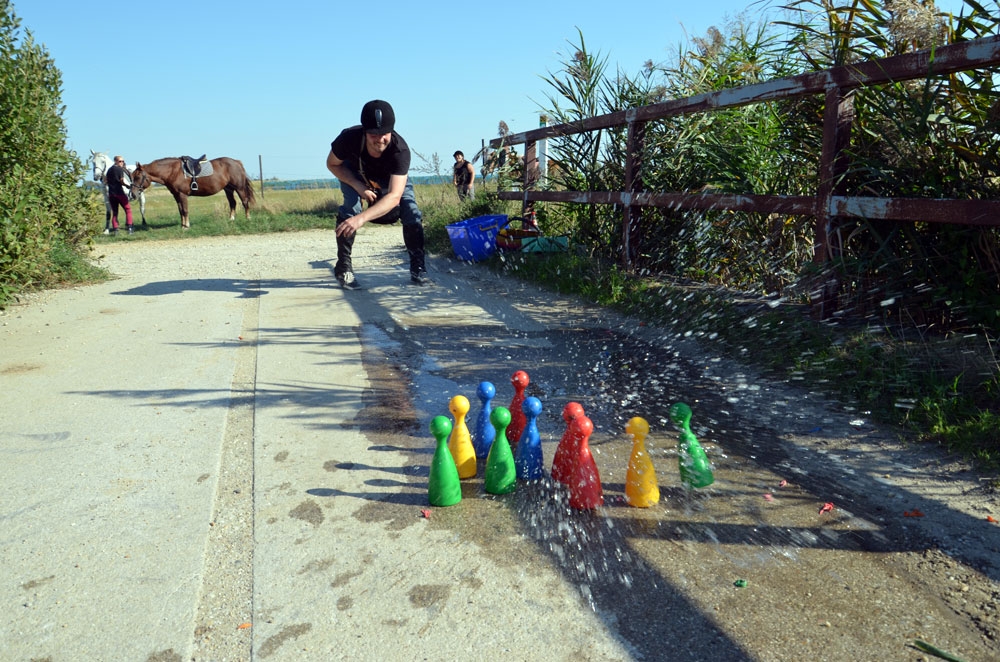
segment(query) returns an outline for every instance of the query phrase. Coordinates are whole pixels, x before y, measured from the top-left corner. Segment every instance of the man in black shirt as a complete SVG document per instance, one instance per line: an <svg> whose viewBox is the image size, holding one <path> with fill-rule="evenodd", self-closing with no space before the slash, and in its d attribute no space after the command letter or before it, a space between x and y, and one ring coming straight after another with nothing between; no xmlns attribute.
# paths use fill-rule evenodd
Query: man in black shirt
<svg viewBox="0 0 1000 662"><path fill-rule="evenodd" d="M394 129L394 112L388 101L374 100L365 104L361 113L361 124L343 130L333 142L327 160L327 168L340 180L344 201L338 212L336 231L338 251L334 272L342 287L353 290L360 287L353 273L351 254L356 232L366 222L391 223L401 219L404 243L409 253L411 282L421 285L429 283L425 267L424 238L421 213L416 203L412 184L408 179L411 154L406 142ZM363 203L367 203L367 209L362 210Z"/></svg>
<svg viewBox="0 0 1000 662"><path fill-rule="evenodd" d="M128 234L133 234L133 219L129 199L131 180L125 166L124 157L115 155L113 166L107 170L105 177L108 189L108 196L112 210L112 233L116 234L119 226L118 219L118 211L119 205L125 209Z"/></svg>

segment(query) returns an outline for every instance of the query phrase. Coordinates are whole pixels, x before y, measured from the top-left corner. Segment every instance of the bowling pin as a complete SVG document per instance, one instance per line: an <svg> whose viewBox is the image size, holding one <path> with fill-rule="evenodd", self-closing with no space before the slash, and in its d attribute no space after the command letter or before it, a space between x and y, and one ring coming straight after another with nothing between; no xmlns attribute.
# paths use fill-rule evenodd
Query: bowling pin
<svg viewBox="0 0 1000 662"><path fill-rule="evenodd" d="M511 383L515 391L509 409L511 416L511 420L506 433L509 444L513 448L517 445L523 432L526 423L526 419L522 408L525 397L525 390L530 382L528 374L524 371L519 370L514 373L511 378Z"/></svg>
<svg viewBox="0 0 1000 662"><path fill-rule="evenodd" d="M472 444L470 432L467 426L465 418L470 408L469 400L465 396L456 395L449 401L449 409L454 419L454 423L449 440L449 449L457 466L460 479L472 478L476 476L476 461L475 450Z"/></svg>
<svg viewBox="0 0 1000 662"><path fill-rule="evenodd" d="M579 449L576 462L573 467L569 483L570 496L569 501L572 508L580 510L587 509L593 509L603 505L603 494L599 471L589 448L589 438L593 431L593 423L587 416L581 416L574 419L571 425L575 428L574 433L579 439Z"/></svg>
<svg viewBox="0 0 1000 662"><path fill-rule="evenodd" d="M626 423L626 433L633 437L632 451L628 466L625 490L626 500L632 507L646 508L658 503L660 495L655 470L650 457L645 448L645 440L649 431L649 423L641 417L634 417Z"/></svg>
<svg viewBox="0 0 1000 662"><path fill-rule="evenodd" d="M496 407L491 414L491 422L495 429L496 435L487 458L484 481L484 488L486 492L493 494L504 494L514 491L516 487L516 469L512 452L505 433L511 419L510 411L503 407Z"/></svg>
<svg viewBox="0 0 1000 662"><path fill-rule="evenodd" d="M490 448L495 438L495 431L490 420L491 403L496 394L495 386L490 381L482 381L477 388L477 395L481 402L481 407L471 434L476 458L482 460L487 458Z"/></svg>
<svg viewBox="0 0 1000 662"><path fill-rule="evenodd" d="M698 488L710 485L715 481L706 453L690 429L691 409L687 404L680 402L672 405L669 411L669 416L672 422L680 428L678 455L679 469L682 482L687 486L693 488Z"/></svg>
<svg viewBox="0 0 1000 662"><path fill-rule="evenodd" d="M527 422L525 428L515 449L514 454L517 478L523 480L536 480L544 477L544 464L540 436L537 426L537 419L542 410L542 403L537 397L527 397L524 401L522 407Z"/></svg>
<svg viewBox="0 0 1000 662"><path fill-rule="evenodd" d="M569 402L564 408L562 414L563 418L566 423L566 428L554 454L551 475L554 480L564 484L568 484L572 468L578 454L579 440L572 435L573 429L571 425L573 419L584 414L584 408L577 402Z"/></svg>
<svg viewBox="0 0 1000 662"><path fill-rule="evenodd" d="M435 438L437 443L430 470L428 485L428 495L431 506L451 506L461 501L461 486L457 468L451 453L447 445L447 439L452 430L452 422L445 416L437 416L430 422L430 432Z"/></svg>

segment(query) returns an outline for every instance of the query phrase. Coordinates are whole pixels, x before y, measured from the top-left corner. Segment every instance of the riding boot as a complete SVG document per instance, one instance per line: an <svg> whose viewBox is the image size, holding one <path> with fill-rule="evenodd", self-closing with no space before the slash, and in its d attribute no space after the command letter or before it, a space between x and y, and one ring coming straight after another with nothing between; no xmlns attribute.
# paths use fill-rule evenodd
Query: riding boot
<svg viewBox="0 0 1000 662"><path fill-rule="evenodd" d="M424 239L424 230L421 223L402 225L404 243L408 251L410 262L410 270L411 274L419 274L426 273L425 262Z"/></svg>
<svg viewBox="0 0 1000 662"><path fill-rule="evenodd" d="M337 243L337 262L334 269L335 276L339 277L348 272L353 272L352 263L352 249L356 235L352 235L348 237L337 235L336 239ZM347 219L338 215L337 222L337 227Z"/></svg>

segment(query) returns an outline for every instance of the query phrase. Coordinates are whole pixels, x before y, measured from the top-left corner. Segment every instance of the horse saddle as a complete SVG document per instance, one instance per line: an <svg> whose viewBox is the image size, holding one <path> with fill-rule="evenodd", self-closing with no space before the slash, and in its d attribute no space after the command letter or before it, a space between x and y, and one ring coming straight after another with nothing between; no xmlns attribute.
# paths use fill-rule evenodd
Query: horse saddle
<svg viewBox="0 0 1000 662"><path fill-rule="evenodd" d="M213 173L211 162L205 158L208 156L204 154L197 159L189 156L181 156L182 169L185 175L191 178L191 191L197 191L198 187L196 179L199 176L207 176Z"/></svg>

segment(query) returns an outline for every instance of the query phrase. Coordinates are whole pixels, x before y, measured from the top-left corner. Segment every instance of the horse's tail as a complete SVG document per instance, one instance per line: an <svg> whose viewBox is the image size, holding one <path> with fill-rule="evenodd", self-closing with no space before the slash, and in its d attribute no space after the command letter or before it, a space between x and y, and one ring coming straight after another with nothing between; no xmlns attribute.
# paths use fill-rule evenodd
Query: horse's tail
<svg viewBox="0 0 1000 662"><path fill-rule="evenodd" d="M236 160L243 172L243 192L248 202L247 207L253 206L256 202L255 198L255 194L252 182L246 170L241 161Z"/></svg>
<svg viewBox="0 0 1000 662"><path fill-rule="evenodd" d="M244 184L245 188L245 193L247 197L248 202L248 206L254 206L256 201L255 200L255 195L254 188L252 182L249 177L247 177Z"/></svg>

